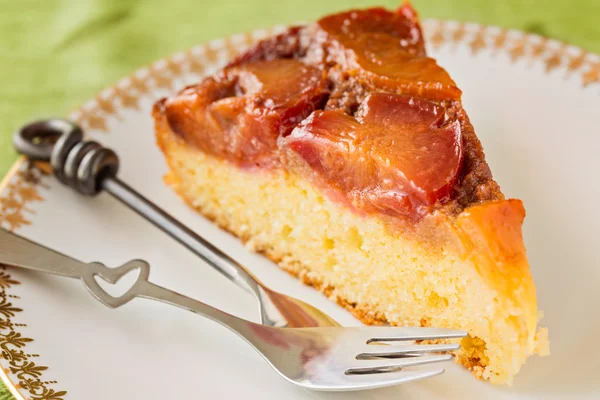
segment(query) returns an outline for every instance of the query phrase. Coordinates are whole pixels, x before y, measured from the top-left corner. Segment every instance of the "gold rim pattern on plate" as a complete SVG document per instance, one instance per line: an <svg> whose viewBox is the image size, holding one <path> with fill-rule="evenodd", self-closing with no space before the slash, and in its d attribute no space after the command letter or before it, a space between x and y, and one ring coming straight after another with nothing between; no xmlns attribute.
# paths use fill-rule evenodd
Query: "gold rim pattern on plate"
<svg viewBox="0 0 600 400"><path fill-rule="evenodd" d="M58 382L54 381L42 380L42 375L49 367L36 364L35 359L40 355L27 353L26 344L34 340L23 335L20 331L26 324L12 322L14 317L18 317L23 310L12 303L20 298L19 296L8 294L7 291L21 282L13 279L3 266L0 269L0 352L2 358L8 362L8 368L2 368L2 376L8 378L9 373L16 377L17 383L10 381L10 385L14 385L13 395L19 389L27 392L30 400L62 400L67 392L63 390L56 390L50 386Z"/></svg>
<svg viewBox="0 0 600 400"><path fill-rule="evenodd" d="M68 118L81 125L84 129L108 132L108 117L120 118L119 111L124 110L139 110L141 101L154 100L157 90L174 90L180 83L181 76L192 74L200 77L213 71L237 53L265 37L285 31L285 25L232 36L210 42L160 60L122 80L101 92L90 101L71 113ZM600 87L600 56L561 42L536 35L495 27L449 21L425 20L423 24L426 42L435 49L447 46L455 50L459 44L467 44L471 55L475 57L484 52L491 52L492 56L501 55L508 56L511 63L542 63L545 74L552 74L562 70L564 79L577 79L582 88ZM8 363L8 368L0 368L0 376L14 396L21 400L63 400L67 392L50 388L56 381L41 380L48 367L36 364L37 354L25 353L27 343L34 341L21 333L26 324L14 323L12 319L23 311L11 303L20 297L8 293L13 286L21 284L10 276L4 267L0 267L0 358ZM15 230L32 223L34 211L30 207L31 203L43 201L44 175L50 173L46 164L31 165L20 157L0 184L0 227Z"/></svg>

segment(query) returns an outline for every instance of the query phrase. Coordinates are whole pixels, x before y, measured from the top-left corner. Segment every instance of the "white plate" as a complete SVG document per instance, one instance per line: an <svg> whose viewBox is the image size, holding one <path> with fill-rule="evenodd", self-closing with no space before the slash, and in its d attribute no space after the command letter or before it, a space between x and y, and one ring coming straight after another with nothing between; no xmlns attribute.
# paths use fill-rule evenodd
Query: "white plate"
<svg viewBox="0 0 600 400"><path fill-rule="evenodd" d="M163 304L138 299L118 310L108 309L92 298L78 281L9 269L1 273L0 323L1 375L17 398L106 400L111 399L190 399L194 398L295 399L393 399L596 399L600 398L600 359L597 348L600 337L600 263L598 250L600 179L599 92L600 58L576 48L522 33L472 25L431 21L424 23L432 55L450 72L464 92L464 103L486 151L488 161L505 194L523 199L528 211L524 233L541 309L546 312L542 323L549 328L552 356L531 358L516 379L513 387L496 387L476 380L458 366L451 365L443 376L408 385L362 393L328 394L303 391L282 380L254 351L232 333L208 320ZM25 164L18 163L4 184L1 196L0 225L85 261L101 261L113 267L133 258L145 258L152 265L151 280L247 319L257 320L257 306L252 298L145 221L106 195L85 199L46 176L37 184L24 180ZM244 264L269 286L312 303L346 325L356 325L358 321L314 290L304 286L260 256L251 254L236 240L190 210L161 182L167 166L155 145L150 111L153 100L198 79L200 73L211 73L236 52L271 31L262 31L217 41L162 60L109 88L70 116L84 126L91 137L116 150L122 161L121 177Z"/></svg>

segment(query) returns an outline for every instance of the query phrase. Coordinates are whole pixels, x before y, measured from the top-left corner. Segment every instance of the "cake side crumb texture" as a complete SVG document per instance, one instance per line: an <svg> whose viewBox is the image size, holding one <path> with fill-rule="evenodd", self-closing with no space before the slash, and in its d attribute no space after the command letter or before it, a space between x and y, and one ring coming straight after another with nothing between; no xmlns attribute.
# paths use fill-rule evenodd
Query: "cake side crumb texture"
<svg viewBox="0 0 600 400"><path fill-rule="evenodd" d="M420 241L392 230L379 218L358 215L342 205L333 202L304 178L279 169L273 170L246 171L188 146L168 129L168 125L159 117L157 121L157 139L171 170L166 180L190 206L246 242L251 249L264 253L282 268L325 293L367 324L388 323L395 325L448 327L469 330L469 336L463 340L456 361L468 368L476 377L496 383L510 383L530 355L549 353L546 329L537 330L538 314L534 286L521 242L515 254L499 259L489 249L469 248L470 245L482 246L482 236L474 233L470 242L454 221L442 214L432 216L421 223L422 232L436 232ZM468 229L479 230L476 224ZM517 234L520 239L520 220Z"/></svg>

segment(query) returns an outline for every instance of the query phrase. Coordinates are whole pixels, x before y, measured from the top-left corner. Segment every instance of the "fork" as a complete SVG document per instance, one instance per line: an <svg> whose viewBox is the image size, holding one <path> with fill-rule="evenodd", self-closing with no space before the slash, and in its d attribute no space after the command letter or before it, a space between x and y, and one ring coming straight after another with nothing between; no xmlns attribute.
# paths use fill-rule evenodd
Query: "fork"
<svg viewBox="0 0 600 400"><path fill-rule="evenodd" d="M417 344L412 342L419 340L437 340L465 337L467 332L451 329L410 327L347 327L279 328L253 323L223 312L199 301L162 287L148 281L150 265L142 260L133 260L117 268L109 268L99 263L84 263L0 228L0 263L68 277L80 279L95 298L110 308L117 308L138 297L156 300L188 310L217 322L235 332L263 356L270 366L289 382L311 390L334 391L346 391L370 389L394 385L431 377L443 373L444 369L412 369L418 366L452 360L452 354L438 354L460 349L459 344ZM99 284L96 276L114 284L130 271L139 271L136 282L122 296L114 297L106 292ZM387 342L402 342L394 345L373 345Z"/></svg>
<svg viewBox="0 0 600 400"><path fill-rule="evenodd" d="M83 141L83 132L80 127L69 121L61 119L48 119L27 124L13 135L13 144L20 153L35 161L49 161L57 179L81 194L91 196L105 191L163 231L233 282L254 296L258 301L261 320L264 325L283 327L301 327L340 326L336 321L320 310L305 302L272 290L239 263L153 203L117 177L119 166L119 158L113 151L93 141Z"/></svg>

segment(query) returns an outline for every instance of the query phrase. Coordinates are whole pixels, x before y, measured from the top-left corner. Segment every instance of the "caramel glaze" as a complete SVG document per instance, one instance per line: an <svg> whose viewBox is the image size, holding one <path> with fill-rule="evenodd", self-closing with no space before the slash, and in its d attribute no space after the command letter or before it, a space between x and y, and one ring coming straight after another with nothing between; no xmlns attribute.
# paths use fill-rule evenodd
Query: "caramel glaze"
<svg viewBox="0 0 600 400"><path fill-rule="evenodd" d="M462 155L456 179L448 195L439 199L427 212L438 210L448 215L457 215L467 207L489 201L505 199L494 179L485 160L483 150L460 100L461 93L449 75L430 58L426 56L422 33L415 12L406 4L394 13L378 8L341 13L326 17L311 25L291 28L285 33L262 41L230 62L217 76L206 78L201 84L186 88L178 96L157 102L154 116L164 115L172 130L181 137L204 151L229 160L243 167L250 166L276 168L282 167L277 145L277 137L285 137L291 132L290 120L283 130L278 128L279 120L272 116L266 140L253 140L250 130L245 133L247 144L234 139L231 143L210 145L211 135L201 134L207 130L198 124L198 108L210 103L211 96L221 101L231 95L238 108L259 104L256 109L247 109L244 125L258 127L252 116L270 114L274 108L264 102L265 98L248 98L247 88L236 93L230 89L217 88L213 94L206 94L206 88L222 80L231 84L231 79L225 77L243 75L249 70L254 72L247 85L257 87L251 95L258 93L261 86L271 86L280 91L272 82L260 82L260 71L278 60L296 60L306 66L301 76L308 83L294 86L304 99L298 104L282 103L284 107L299 108L302 114L291 123L297 124L315 110L337 111L353 117L364 100L372 93L388 93L425 99L444 108L447 121L459 121ZM229 105L225 114L235 114L235 108ZM214 118L199 117L214 125ZM239 104L234 96L241 96L246 100ZM299 80L291 74L282 79ZM199 104L197 98L202 98L206 104ZM223 130L226 136L229 128Z"/></svg>

